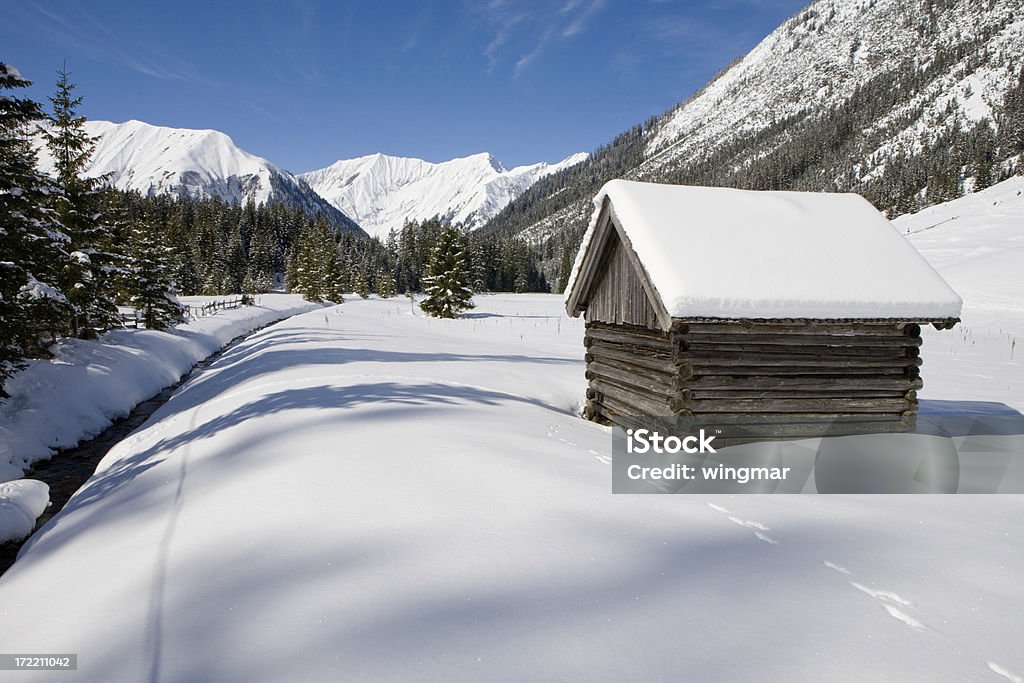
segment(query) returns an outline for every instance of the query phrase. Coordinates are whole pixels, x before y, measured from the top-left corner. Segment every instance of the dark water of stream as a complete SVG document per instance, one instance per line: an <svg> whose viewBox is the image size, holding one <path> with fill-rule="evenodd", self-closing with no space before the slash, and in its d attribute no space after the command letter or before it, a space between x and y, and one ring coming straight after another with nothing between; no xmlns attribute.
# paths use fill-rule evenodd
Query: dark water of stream
<svg viewBox="0 0 1024 683"><path fill-rule="evenodd" d="M33 533L61 510L71 497L94 472L99 462L114 446L140 426L187 381L202 374L211 364L236 345L259 330L254 330L231 340L221 349L198 363L175 383L148 399L136 405L128 415L115 421L99 435L72 448L61 450L48 460L37 462L25 473L25 477L44 481L50 488L50 505L37 520ZM13 564L24 541L0 543L0 575L6 572Z"/></svg>

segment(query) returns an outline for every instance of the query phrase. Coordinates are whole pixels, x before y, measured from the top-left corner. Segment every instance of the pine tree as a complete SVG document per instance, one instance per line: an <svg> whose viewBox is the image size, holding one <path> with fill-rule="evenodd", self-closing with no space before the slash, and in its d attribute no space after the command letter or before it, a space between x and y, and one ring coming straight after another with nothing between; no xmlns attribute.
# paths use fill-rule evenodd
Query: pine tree
<svg viewBox="0 0 1024 683"><path fill-rule="evenodd" d="M182 307L170 297L173 289L174 257L173 250L149 220L143 220L136 224L131 232L130 246L125 274L125 292L129 303L141 314L148 329L163 329L182 320Z"/></svg>
<svg viewBox="0 0 1024 683"><path fill-rule="evenodd" d="M396 285L394 277L384 269L380 269L377 275L377 287L376 292L381 298L386 299L396 296Z"/></svg>
<svg viewBox="0 0 1024 683"><path fill-rule="evenodd" d="M265 293L273 290L273 236L268 225L260 224L256 228L250 240L247 271L243 284L243 291L247 293Z"/></svg>
<svg viewBox="0 0 1024 683"><path fill-rule="evenodd" d="M0 398L3 398L2 386L7 377L19 368L24 357L45 354L45 344L40 343L42 336L51 336L63 330L71 308L55 283L68 258L64 246L68 240L56 212L47 206L47 197L60 191L37 170L35 153L29 141L30 126L45 118L39 104L31 100L7 95L4 91L27 87L31 84L12 66L0 62Z"/></svg>
<svg viewBox="0 0 1024 683"><path fill-rule="evenodd" d="M357 270L354 285L354 290L357 295L364 299L368 298L370 293L370 288L363 270L360 268Z"/></svg>
<svg viewBox="0 0 1024 683"><path fill-rule="evenodd" d="M326 288L326 295L328 300L338 304L344 303L344 293L348 284L347 269L343 251L338 245L334 250L334 258L331 265L329 281Z"/></svg>
<svg viewBox="0 0 1024 683"><path fill-rule="evenodd" d="M54 161L58 185L63 192L54 195L55 207L70 239L68 249L71 257L59 276L59 282L74 310L71 320L71 333L81 337L93 337L97 332L121 326L115 301L115 276L125 258L114 249L113 197L110 189L103 186L99 179L85 177L85 170L95 148L95 139L89 136L84 129L85 118L76 113L83 98L72 95L76 85L70 81L66 70L60 70L56 94L49 98L54 111L50 127L40 129Z"/></svg>
<svg viewBox="0 0 1024 683"><path fill-rule="evenodd" d="M442 231L432 251L428 267L428 273L423 279L425 284L424 291L426 296L420 304L421 309L429 315L441 318L455 318L461 311L475 307L471 300L473 294L469 285L470 276L468 259L465 249L463 237L458 230L448 227Z"/></svg>
<svg viewBox="0 0 1024 683"><path fill-rule="evenodd" d="M240 224L236 222L231 231L227 242L225 284L229 294L242 293L247 271L246 262L246 254L242 236Z"/></svg>

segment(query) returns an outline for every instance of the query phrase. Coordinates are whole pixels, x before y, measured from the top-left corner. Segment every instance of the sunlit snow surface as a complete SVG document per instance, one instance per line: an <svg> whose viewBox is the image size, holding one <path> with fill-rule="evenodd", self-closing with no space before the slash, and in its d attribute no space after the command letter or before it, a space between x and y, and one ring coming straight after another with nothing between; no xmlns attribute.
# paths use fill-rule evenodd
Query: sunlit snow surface
<svg viewBox="0 0 1024 683"><path fill-rule="evenodd" d="M585 389L581 322L565 318L557 295L477 296L478 307L460 321L425 319L404 299L359 301L301 315L267 329L236 348L162 407L148 424L109 453L96 475L38 535L0 582L0 652L77 652L80 671L67 680L628 680L915 681L1014 680L1024 675L1021 496L614 496L610 493L609 432L573 415ZM965 295L965 329L927 335L924 348L924 400L1001 404L1023 410L1020 360L1001 359L990 319L1021 333L1021 316L984 305L985 297ZM39 673L18 680L52 680L53 674Z"/></svg>

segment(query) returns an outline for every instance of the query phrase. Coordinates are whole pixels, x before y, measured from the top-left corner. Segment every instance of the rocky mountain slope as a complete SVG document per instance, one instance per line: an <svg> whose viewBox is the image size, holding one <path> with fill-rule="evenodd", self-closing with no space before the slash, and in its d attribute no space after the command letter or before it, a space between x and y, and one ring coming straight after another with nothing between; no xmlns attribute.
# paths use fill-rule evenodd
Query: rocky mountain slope
<svg viewBox="0 0 1024 683"><path fill-rule="evenodd" d="M1021 171L1020 155L1024 146L1024 12L1018 0L819 0L796 14L695 94L671 110L627 131L577 166L545 178L507 206L485 229L521 234L537 242L548 242L546 252L573 251L591 212L590 200L604 181L616 177L653 181L768 189L859 192L892 216L951 199Z"/></svg>

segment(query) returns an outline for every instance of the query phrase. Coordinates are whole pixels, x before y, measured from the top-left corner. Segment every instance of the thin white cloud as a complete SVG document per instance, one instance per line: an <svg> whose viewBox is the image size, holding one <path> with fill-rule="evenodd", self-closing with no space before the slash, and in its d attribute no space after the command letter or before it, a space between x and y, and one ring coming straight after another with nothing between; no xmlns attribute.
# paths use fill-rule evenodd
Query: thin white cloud
<svg viewBox="0 0 1024 683"><path fill-rule="evenodd" d="M217 85L197 72L193 65L161 49L159 45L148 44L116 35L82 8L77 6L73 15L65 16L33 3L27 6L24 19L36 30L54 42L72 47L94 60L129 69L147 76L162 80L177 80Z"/></svg>
<svg viewBox="0 0 1024 683"><path fill-rule="evenodd" d="M562 36L567 38L574 36L583 32L589 19L603 7L605 3L604 0L592 0L582 11L575 15L571 22L562 32ZM579 6L579 2L572 8L574 9ZM574 4L570 2L570 5Z"/></svg>
<svg viewBox="0 0 1024 683"><path fill-rule="evenodd" d="M491 0L485 3L468 6L468 11L485 34L489 36L481 54L486 60L488 73L494 73L502 63L513 62L513 75L518 76L556 43L585 33L592 19L606 5L606 0L568 0L559 7L548 3L530 3L508 0Z"/></svg>

